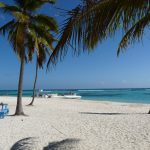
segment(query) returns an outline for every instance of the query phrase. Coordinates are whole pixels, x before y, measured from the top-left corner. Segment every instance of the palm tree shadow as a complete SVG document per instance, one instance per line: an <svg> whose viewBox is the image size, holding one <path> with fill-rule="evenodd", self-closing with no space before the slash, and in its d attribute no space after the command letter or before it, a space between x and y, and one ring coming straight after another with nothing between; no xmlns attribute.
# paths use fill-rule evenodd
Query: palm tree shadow
<svg viewBox="0 0 150 150"><path fill-rule="evenodd" d="M146 114L148 113L103 113L89 112L79 112L80 114L84 114L97 115L134 115L141 114L139 115Z"/></svg>
<svg viewBox="0 0 150 150"><path fill-rule="evenodd" d="M18 116L14 114L11 114L7 115L7 117L16 117ZM19 115L25 117L29 117L29 115L23 114L24 115Z"/></svg>
<svg viewBox="0 0 150 150"><path fill-rule="evenodd" d="M44 147L43 150L70 150L76 148L77 145L80 140L78 139L66 139L61 141L49 143L48 146Z"/></svg>
<svg viewBox="0 0 150 150"><path fill-rule="evenodd" d="M18 141L12 146L10 150L32 150L33 148L34 143L38 142L35 140L38 138L30 137L29 138L25 138Z"/></svg>
<svg viewBox="0 0 150 150"><path fill-rule="evenodd" d="M44 146L43 150L70 150L76 148L78 143L81 140L77 139L65 139L65 140L49 143L45 148ZM33 146L37 145L38 141L37 138L33 137L27 137L29 138L25 138L18 141L9 149L12 150L32 150L36 148Z"/></svg>

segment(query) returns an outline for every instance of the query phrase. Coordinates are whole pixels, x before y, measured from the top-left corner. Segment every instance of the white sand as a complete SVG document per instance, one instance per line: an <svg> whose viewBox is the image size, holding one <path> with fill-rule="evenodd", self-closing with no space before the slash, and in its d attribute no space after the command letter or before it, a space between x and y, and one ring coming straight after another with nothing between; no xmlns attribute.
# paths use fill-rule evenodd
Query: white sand
<svg viewBox="0 0 150 150"><path fill-rule="evenodd" d="M69 150L73 149L82 150L150 150L150 115L144 114L148 112L150 105L126 104L121 103L101 102L86 101L76 100L54 99L45 99L36 99L34 107L30 107L24 106L24 112L30 116L26 117L16 117L8 116L4 119L0 119L0 150L19 150ZM15 110L16 98L8 97L0 97L0 102L4 102L9 104L10 110L10 115L14 113ZM23 98L24 105L28 104L30 98Z"/></svg>

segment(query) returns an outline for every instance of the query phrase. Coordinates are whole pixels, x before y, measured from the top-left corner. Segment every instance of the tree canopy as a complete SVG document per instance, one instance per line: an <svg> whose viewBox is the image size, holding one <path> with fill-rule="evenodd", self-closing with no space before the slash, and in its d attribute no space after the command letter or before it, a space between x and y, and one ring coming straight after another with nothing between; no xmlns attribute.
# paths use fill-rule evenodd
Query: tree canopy
<svg viewBox="0 0 150 150"><path fill-rule="evenodd" d="M75 54L80 54L81 52L88 51L88 52L93 51L96 45L109 37L112 37L119 30L123 30L123 37L118 47L117 54L119 55L120 51L124 50L129 44L133 44L134 42L142 39L145 28L149 26L150 18L149 7L150 9L150 0L94 0L82 0L81 4L80 4L75 8L67 12L68 17L64 22L60 30L59 39L60 39L55 49L53 55L49 58L48 67L51 61L57 62L58 58L62 59L66 54L69 48L72 48Z"/></svg>

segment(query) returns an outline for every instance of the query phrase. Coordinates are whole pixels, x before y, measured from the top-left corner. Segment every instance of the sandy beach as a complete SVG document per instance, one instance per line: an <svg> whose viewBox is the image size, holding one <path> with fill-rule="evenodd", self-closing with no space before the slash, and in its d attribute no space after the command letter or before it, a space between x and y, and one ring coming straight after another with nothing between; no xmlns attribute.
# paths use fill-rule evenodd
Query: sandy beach
<svg viewBox="0 0 150 150"><path fill-rule="evenodd" d="M36 99L34 107L29 107L25 106L32 98L23 98L24 107L24 111L28 116L24 117L24 116L18 117L10 116L5 117L5 119L0 119L0 150L41 150L68 150L72 149L79 150L150 150L150 117L147 113L150 107L150 105L143 104L132 104L120 103L104 102L80 100L58 99L50 99L40 98ZM9 115L13 114L15 110L16 101L16 97L0 97L0 102L8 103L9 105L10 111Z"/></svg>

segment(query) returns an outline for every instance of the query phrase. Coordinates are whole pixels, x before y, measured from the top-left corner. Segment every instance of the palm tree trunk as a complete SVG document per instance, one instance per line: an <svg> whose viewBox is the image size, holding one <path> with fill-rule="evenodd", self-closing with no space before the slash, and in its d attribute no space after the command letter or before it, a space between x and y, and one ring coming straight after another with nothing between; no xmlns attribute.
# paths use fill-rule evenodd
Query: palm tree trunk
<svg viewBox="0 0 150 150"><path fill-rule="evenodd" d="M20 73L18 87L18 91L17 102L15 115L24 115L22 103L22 96L23 82L24 69L25 59L25 50L23 50L21 58Z"/></svg>
<svg viewBox="0 0 150 150"><path fill-rule="evenodd" d="M35 97L35 94L36 84L38 76L38 60L36 63L36 72L34 84L33 89L33 95L31 103L29 104L30 106L33 105Z"/></svg>

